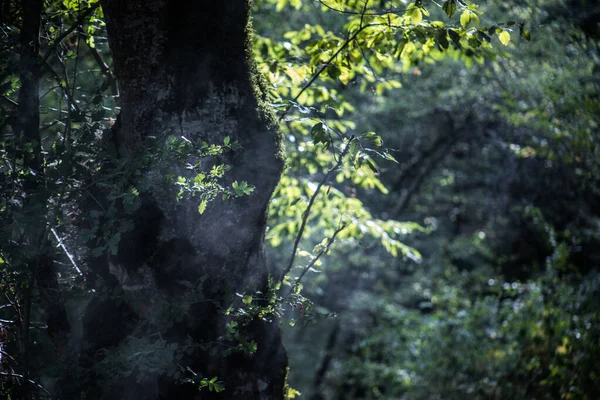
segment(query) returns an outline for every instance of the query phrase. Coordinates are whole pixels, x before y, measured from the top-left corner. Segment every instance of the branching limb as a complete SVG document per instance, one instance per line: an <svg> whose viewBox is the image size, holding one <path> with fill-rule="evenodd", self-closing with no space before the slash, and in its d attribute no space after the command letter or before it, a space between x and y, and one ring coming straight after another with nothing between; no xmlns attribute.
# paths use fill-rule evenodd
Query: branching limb
<svg viewBox="0 0 600 400"><path fill-rule="evenodd" d="M318 185L310 199L306 209L303 214L301 225L295 240L290 260L287 266L282 273L280 280L282 282L285 276L289 273L293 266L295 260L296 254L301 238L302 238L311 209L322 187L331 177L336 170L341 166L344 157L348 152L352 142L356 139L352 136L341 153L336 164L330 168Z"/></svg>
<svg viewBox="0 0 600 400"><path fill-rule="evenodd" d="M292 101L293 103L297 102L300 96L311 86L327 67L329 67L332 62L341 52L343 50L365 29L374 25L369 24L359 27L356 32L349 37L340 47L321 67L302 88L300 92L296 95ZM281 115L278 121L282 121L292 107L292 104L289 104Z"/></svg>
<svg viewBox="0 0 600 400"><path fill-rule="evenodd" d="M330 246L334 243L336 236L348 226L348 223L344 223L338 227L332 236L328 239L327 243L311 261L311 262L307 264L289 292L283 297L286 298L294 291L294 287L298 285L301 281L305 275L317 262L321 257L324 254L329 250Z"/></svg>

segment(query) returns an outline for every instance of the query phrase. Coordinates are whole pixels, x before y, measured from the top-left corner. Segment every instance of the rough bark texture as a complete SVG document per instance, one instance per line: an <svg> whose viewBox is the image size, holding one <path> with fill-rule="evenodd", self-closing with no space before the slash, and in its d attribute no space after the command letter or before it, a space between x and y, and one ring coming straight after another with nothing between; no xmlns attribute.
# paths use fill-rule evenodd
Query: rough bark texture
<svg viewBox="0 0 600 400"><path fill-rule="evenodd" d="M283 399L287 361L277 322L253 321L242 329L244 337L257 343L259 349L253 354L237 351L226 357L223 352L225 325L229 320L222 311L236 299L235 293L267 292L267 273L263 247L267 205L283 168L277 125L263 102L249 47L248 0L178 2L171 0L104 0L103 6L120 94L119 126L114 135L122 157L137 157L144 151L146 138L153 136L160 140L169 135L182 136L193 142L222 143L226 135L242 144L242 151L222 156L222 161L232 167L225 177L227 181L246 181L256 187L252 195L230 200L215 199L201 216L197 210L197 201L176 202L170 190L158 184L142 195L142 205L135 215L135 229L121 239L118 255L94 264L95 272L123 293L126 303L111 299L91 302L83 322L84 336L83 368L96 368L101 386L87 393L88 397L118 399L176 398ZM218 394L205 389L201 392L191 385L177 385L175 377L178 363L208 377L217 376L225 385L225 391ZM122 373L127 363L141 365L140 354L147 350L149 368L133 369L129 378ZM186 303L191 287L198 287L199 282L205 299ZM144 345L128 357L133 338L142 339ZM153 360L153 349L165 341L159 360ZM172 172L180 176L187 173L183 165L172 165ZM157 333L149 330L160 325L170 327ZM186 314L172 321L170 317L184 309ZM119 356L124 357L119 368L112 368ZM209 346L192 347L190 340L197 344ZM159 171L145 171L148 177ZM183 348L189 349L183 355L178 351Z"/></svg>

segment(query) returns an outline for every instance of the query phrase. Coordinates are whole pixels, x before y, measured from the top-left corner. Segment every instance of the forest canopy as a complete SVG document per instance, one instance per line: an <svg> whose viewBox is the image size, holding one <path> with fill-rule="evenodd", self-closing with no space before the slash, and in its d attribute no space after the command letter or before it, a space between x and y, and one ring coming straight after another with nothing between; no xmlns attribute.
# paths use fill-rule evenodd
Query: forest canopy
<svg viewBox="0 0 600 400"><path fill-rule="evenodd" d="M12 399L556 399L595 399L600 397L600 272L600 163L598 127L600 120L600 6L585 0L516 0L496 2L368 0L231 0L227 2L178 2L171 0L22 0L0 2L0 397Z"/></svg>

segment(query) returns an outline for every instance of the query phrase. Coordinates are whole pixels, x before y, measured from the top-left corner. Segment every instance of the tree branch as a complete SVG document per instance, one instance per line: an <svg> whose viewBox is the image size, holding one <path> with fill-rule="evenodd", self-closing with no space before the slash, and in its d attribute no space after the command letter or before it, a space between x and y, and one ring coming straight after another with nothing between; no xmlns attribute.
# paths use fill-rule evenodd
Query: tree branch
<svg viewBox="0 0 600 400"><path fill-rule="evenodd" d="M91 46L86 39L85 41L88 46L88 48L94 59L100 68L102 74L106 77L107 81L103 86L107 84L107 85L111 87L113 94L118 96L119 94L117 83L117 81L109 66L105 62L100 54L96 48Z"/></svg>
<svg viewBox="0 0 600 400"><path fill-rule="evenodd" d="M323 254L328 251L330 247L334 242L337 235L349 225L345 223L338 227L332 236L328 239L327 243L311 261L304 268L302 272L288 293L283 297L286 298L294 291L294 287L298 285L301 281L307 272L313 267Z"/></svg>
<svg viewBox="0 0 600 400"><path fill-rule="evenodd" d="M296 95L292 101L293 103L297 102L298 98L304 93L304 91L310 87L321 74L341 52L344 49L357 37L360 32L369 27L374 25L366 25L360 27L352 36L345 41L342 45L325 63L311 78L302 88L300 92ZM292 104L289 104L281 115L278 121L282 121L285 116L288 113L292 106Z"/></svg>
<svg viewBox="0 0 600 400"><path fill-rule="evenodd" d="M307 221L310 214L310 211L321 188L330 178L333 173L340 167L343 161L343 157L348 153L351 143L356 139L352 136L341 153L336 164L330 168L318 185L310 199L306 209L303 214L301 225L295 240L290 260L287 267L284 270L281 276L280 281L282 282L285 277L290 271L292 269L298 247L306 226Z"/></svg>
<svg viewBox="0 0 600 400"><path fill-rule="evenodd" d="M18 103L5 96L0 96L0 99L6 103L10 108L14 110L14 109L18 108Z"/></svg>

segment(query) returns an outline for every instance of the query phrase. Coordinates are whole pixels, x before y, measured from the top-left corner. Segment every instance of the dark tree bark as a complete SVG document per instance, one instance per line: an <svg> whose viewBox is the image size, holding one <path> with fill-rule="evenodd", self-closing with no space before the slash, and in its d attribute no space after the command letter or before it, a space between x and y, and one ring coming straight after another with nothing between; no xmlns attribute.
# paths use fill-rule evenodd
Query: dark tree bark
<svg viewBox="0 0 600 400"><path fill-rule="evenodd" d="M140 196L143 204L134 216L135 229L122 237L118 254L95 262L94 271L121 291L127 300L124 304L113 300L94 301L88 308L84 321L84 349L81 366L98 371L98 386L88 391L89 397L117 399L176 398L283 399L287 361L277 322L252 321L241 329L243 337L258 344L255 354L235 350L230 356L223 353L225 326L230 319L222 311L236 299L235 293L268 293L266 261L263 248L267 206L283 167L277 123L265 103L260 81L251 57L248 0L178 2L171 0L106 0L102 2L120 95L119 102L121 109L115 139L121 158L142 156L148 136L162 140L168 135L182 136L193 142L222 143L227 135L241 144L241 151L220 156L232 168L224 178L229 182L245 180L256 187L251 195L224 201L216 198L200 216L197 202L175 200L166 186L156 185ZM199 393L192 385L178 385L174 376L178 366L166 362L154 370L133 371L130 378L100 371L120 354L126 354L132 336L145 339L149 349L161 340L187 347L191 354L182 355L173 350L173 361L209 377L216 376L225 383L225 391L217 394L206 389ZM175 315L187 303L186 314L158 334L150 330L161 317L167 325L170 317L160 315L166 303ZM186 294L201 281L204 299L188 304ZM189 175L183 165L173 165L170 170L177 175ZM139 361L140 350L128 359ZM147 177L159 172L150 170L143 172ZM190 338L200 347L189 346Z"/></svg>

